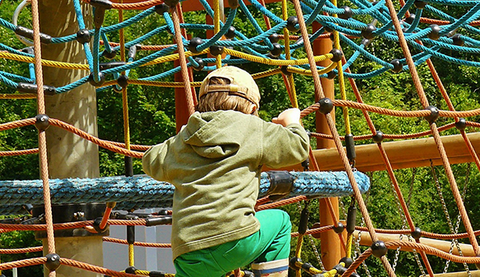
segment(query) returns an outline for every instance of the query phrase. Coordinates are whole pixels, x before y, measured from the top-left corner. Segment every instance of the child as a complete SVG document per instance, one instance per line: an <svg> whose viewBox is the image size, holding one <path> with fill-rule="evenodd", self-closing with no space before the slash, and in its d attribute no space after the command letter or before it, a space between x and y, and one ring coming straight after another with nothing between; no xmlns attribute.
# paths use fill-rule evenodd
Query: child
<svg viewBox="0 0 480 277"><path fill-rule="evenodd" d="M259 191L259 181L262 165L276 168L298 164L308 157L309 140L306 132L299 123L301 112L297 109L289 109L283 112L271 123L261 120L258 116L260 96L258 88L250 74L236 67L226 66L211 72L202 83L199 93L199 101L196 112L189 118L188 122L177 135L148 150L142 160L144 171L155 179L172 183L175 187L173 202L172 245L173 256L177 277L222 277L234 269L256 262L251 268L268 269L264 272L278 272L276 276L287 276L291 226L289 215L280 210L266 210L256 214L254 209Z"/></svg>

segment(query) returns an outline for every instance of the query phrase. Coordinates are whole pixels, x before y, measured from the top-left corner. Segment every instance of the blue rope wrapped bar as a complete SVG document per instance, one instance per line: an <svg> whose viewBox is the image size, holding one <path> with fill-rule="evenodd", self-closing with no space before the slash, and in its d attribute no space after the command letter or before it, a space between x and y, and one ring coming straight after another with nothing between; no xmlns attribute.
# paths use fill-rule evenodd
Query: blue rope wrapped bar
<svg viewBox="0 0 480 277"><path fill-rule="evenodd" d="M53 204L89 203L98 202L117 202L117 208L126 210L158 207L159 208L170 207L173 198L174 186L168 183L157 181L147 176L135 176L131 177L107 177L92 179L82 179L78 178L66 179L50 179L51 200ZM293 179L293 186L290 196L303 195L317 197L334 197L351 195L353 192L347 176L345 172L310 172L289 172ZM0 181L0 214L9 214L22 213L22 204L43 205L43 189L41 180L35 180L19 181ZM355 177L362 194L369 189L370 183L368 176L360 172L355 172ZM270 186L270 181L266 173L262 173L261 177L259 198L265 196Z"/></svg>

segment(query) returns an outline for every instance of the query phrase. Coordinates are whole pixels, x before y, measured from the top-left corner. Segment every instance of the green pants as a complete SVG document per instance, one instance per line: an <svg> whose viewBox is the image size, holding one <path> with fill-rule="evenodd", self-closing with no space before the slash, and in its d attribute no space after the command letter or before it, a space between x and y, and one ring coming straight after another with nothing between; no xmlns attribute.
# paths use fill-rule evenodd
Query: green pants
<svg viewBox="0 0 480 277"><path fill-rule="evenodd" d="M266 210L256 213L256 217L259 221L261 226L259 231L245 238L216 246L187 253L181 255L175 259L174 263L176 270L176 277L223 277L232 270L248 265L253 262L264 262L288 258L290 251L291 225L289 216L286 212L279 210Z"/></svg>

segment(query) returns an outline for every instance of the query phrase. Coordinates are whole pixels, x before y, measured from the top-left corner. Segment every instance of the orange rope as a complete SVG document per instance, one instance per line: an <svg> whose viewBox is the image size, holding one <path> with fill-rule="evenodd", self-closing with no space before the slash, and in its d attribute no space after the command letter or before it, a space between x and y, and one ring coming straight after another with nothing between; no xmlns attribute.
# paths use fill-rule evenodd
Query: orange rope
<svg viewBox="0 0 480 277"><path fill-rule="evenodd" d="M172 16L172 20L174 25L175 35L176 42L178 46L179 61L184 84L185 94L187 106L187 110L188 116L192 115L194 112L194 103L191 92L190 79L187 66L186 59L182 37L180 26L179 17L175 8L171 8Z"/></svg>
<svg viewBox="0 0 480 277"><path fill-rule="evenodd" d="M45 219L47 227L46 234L47 232L47 237L48 253L55 253L55 244L53 224L53 219L51 207L48 166L47 156L46 135L43 130L39 130L38 138L40 163L40 175L43 182L43 193L45 212ZM38 114L45 114L45 103L43 85L42 57L40 37L40 28L39 19L38 0L31 0L32 19L34 48L35 68L35 73L37 85L37 106ZM48 273L50 277L56 276L55 270Z"/></svg>

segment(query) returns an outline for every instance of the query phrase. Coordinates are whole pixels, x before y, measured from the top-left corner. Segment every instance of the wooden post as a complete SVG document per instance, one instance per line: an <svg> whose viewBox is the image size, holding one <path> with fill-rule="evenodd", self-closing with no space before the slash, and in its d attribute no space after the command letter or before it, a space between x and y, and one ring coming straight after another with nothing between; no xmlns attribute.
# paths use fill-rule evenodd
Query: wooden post
<svg viewBox="0 0 480 277"><path fill-rule="evenodd" d="M320 233L321 247L321 255L323 264L327 270L332 269L344 255L338 234L337 235L332 229L331 231ZM327 201L330 201L338 218L339 213L338 204L338 198L330 198L326 199L320 199L319 204L320 225L323 226L336 224L328 212L329 208ZM318 39L313 42L313 49L314 55L319 55L329 53L332 48L332 41L328 38L326 39ZM331 134L324 115L317 112L316 115L316 131L320 133ZM326 98L334 99L334 81L329 79L322 78L321 83ZM327 149L336 147L333 140L317 139L317 149ZM331 63L329 59L318 63L318 65L326 67ZM314 31L319 29L321 27L319 23L314 23L313 27ZM335 109L331 111L332 117L335 118L334 113ZM315 101L318 102L318 99L317 95Z"/></svg>
<svg viewBox="0 0 480 277"><path fill-rule="evenodd" d="M49 172L50 178L65 178L69 177L92 178L99 177L99 167L98 146L60 128L51 127L46 131ZM49 117L65 121L90 134L97 136L97 125L96 92L93 86L87 84L71 91L58 95L45 97L46 112ZM47 0L39 1L40 31L53 37L59 37L77 33L79 28L72 0ZM62 258L70 258L99 266L103 266L102 236L86 237L68 236L56 238L56 246L57 254ZM81 44L74 40L69 43L42 45L42 58L59 61L86 64L86 57ZM89 74L88 71L75 70L44 67L44 84L59 87L73 82ZM104 275L61 265L56 271L59 277L74 277L78 276L87 277L98 277ZM87 28L91 28L92 9L89 4L82 3L84 18ZM43 245L46 249L46 239ZM44 276L49 276L47 271Z"/></svg>

